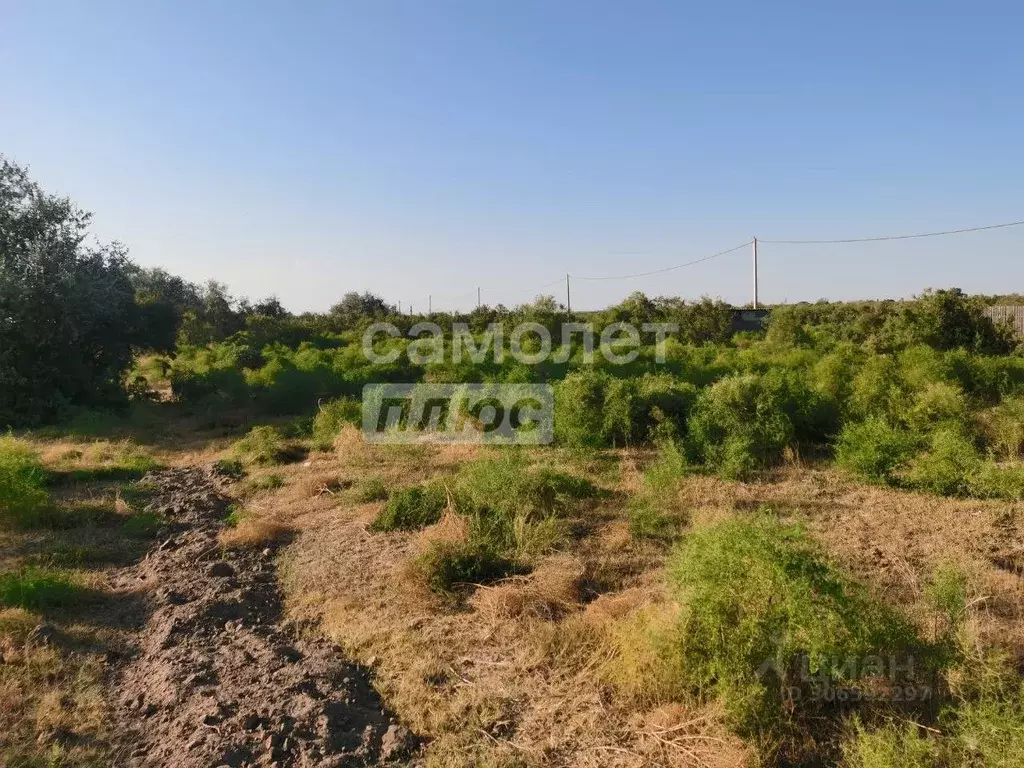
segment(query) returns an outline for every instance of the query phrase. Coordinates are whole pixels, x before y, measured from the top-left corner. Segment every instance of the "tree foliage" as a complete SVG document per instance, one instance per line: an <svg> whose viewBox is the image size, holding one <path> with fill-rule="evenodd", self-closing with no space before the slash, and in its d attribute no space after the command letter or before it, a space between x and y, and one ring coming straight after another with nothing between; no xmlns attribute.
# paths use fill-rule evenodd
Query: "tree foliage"
<svg viewBox="0 0 1024 768"><path fill-rule="evenodd" d="M123 396L122 377L132 358L132 337L136 324L134 290L128 273L125 249L118 244L87 244L90 216L68 199L48 194L30 179L26 170L0 157L0 425L29 425L52 418L70 405L108 404Z"/></svg>

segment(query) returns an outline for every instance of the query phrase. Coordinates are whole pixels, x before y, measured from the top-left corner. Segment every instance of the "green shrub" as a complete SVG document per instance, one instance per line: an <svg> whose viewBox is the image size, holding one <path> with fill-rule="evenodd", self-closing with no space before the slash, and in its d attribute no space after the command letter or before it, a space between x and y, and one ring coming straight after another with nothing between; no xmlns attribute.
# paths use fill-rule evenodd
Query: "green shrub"
<svg viewBox="0 0 1024 768"><path fill-rule="evenodd" d="M602 413L607 375L590 369L568 374L555 388L555 408L554 419L555 433L559 442L575 450L590 450L604 447L604 419Z"/></svg>
<svg viewBox="0 0 1024 768"><path fill-rule="evenodd" d="M963 428L968 420L968 403L960 385L938 381L925 385L915 396L905 418L912 430L925 431L942 424Z"/></svg>
<svg viewBox="0 0 1024 768"><path fill-rule="evenodd" d="M993 460L984 460L976 472L970 479L970 495L982 498L994 498L1012 500L1019 500L1024 499L1024 466L1019 465L1007 466L998 465Z"/></svg>
<svg viewBox="0 0 1024 768"><path fill-rule="evenodd" d="M861 676L872 674L863 661L874 656L889 658L919 648L916 636L909 624L869 598L865 591L824 560L818 549L798 527L787 526L763 515L750 520L728 520L696 531L687 536L668 564L670 582L682 609L674 640L689 687L719 696L738 731L766 744L784 735L791 723L805 716L817 716L833 705L804 696L787 702L784 692L807 685L806 675L840 684L856 682ZM862 662L849 667L849 659Z"/></svg>
<svg viewBox="0 0 1024 768"><path fill-rule="evenodd" d="M738 478L778 461L786 447L793 442L795 432L792 419L786 414L784 394L776 381L757 374L742 374L725 378L706 389L698 400L689 422L691 441L696 453L724 476Z"/></svg>
<svg viewBox="0 0 1024 768"><path fill-rule="evenodd" d="M671 502L678 489L679 482L686 474L688 470L688 463L683 452L677 443L669 441L660 445L657 458L643 472L643 491L646 496L655 500L659 503Z"/></svg>
<svg viewBox="0 0 1024 768"><path fill-rule="evenodd" d="M283 487L285 483L284 479L281 475L275 474L271 474L259 478L255 478L248 482L249 488L255 491L262 490L274 490Z"/></svg>
<svg viewBox="0 0 1024 768"><path fill-rule="evenodd" d="M492 583L522 570L516 563L498 552L486 542L475 538L464 542L434 541L416 562L416 567L432 592L444 595L452 595L462 586Z"/></svg>
<svg viewBox="0 0 1024 768"><path fill-rule="evenodd" d="M927 449L911 462L901 478L908 486L940 495L953 496L964 496L970 494L975 479L983 467L982 460L973 442L956 427L940 427L930 437Z"/></svg>
<svg viewBox="0 0 1024 768"><path fill-rule="evenodd" d="M1024 451L1024 396L1005 398L1001 404L989 412L986 427L990 443L998 456L1007 459L1019 459Z"/></svg>
<svg viewBox="0 0 1024 768"><path fill-rule="evenodd" d="M49 495L45 487L46 473L35 452L27 445L10 436L1 436L0 441L0 518L4 523L22 526L30 526L36 523L49 505Z"/></svg>
<svg viewBox="0 0 1024 768"><path fill-rule="evenodd" d="M214 472L221 476L235 480L243 478L246 474L244 466L240 460L236 459L221 458L214 462L213 467Z"/></svg>
<svg viewBox="0 0 1024 768"><path fill-rule="evenodd" d="M260 426L252 428L249 433L235 444L233 451L238 458L247 463L263 465L268 464L280 464L295 460L300 457L300 452L296 446L288 443L277 429L271 426Z"/></svg>
<svg viewBox="0 0 1024 768"><path fill-rule="evenodd" d="M123 524L123 530L127 536L135 538L147 538L153 535L166 521L158 515L144 512L142 513L137 513L126 518Z"/></svg>
<svg viewBox="0 0 1024 768"><path fill-rule="evenodd" d="M986 695L963 703L954 709L946 710L945 719L951 722L952 737L948 746L950 766L981 766L985 768L1016 768L1024 764L1024 684L1018 682L1016 688L998 692L1002 695Z"/></svg>
<svg viewBox="0 0 1024 768"><path fill-rule="evenodd" d="M848 407L851 415L862 419L871 416L881 416L897 421L907 412L910 396L906 393L897 362L892 357L885 355L873 355L867 359L852 381Z"/></svg>
<svg viewBox="0 0 1024 768"><path fill-rule="evenodd" d="M836 464L874 482L889 482L896 471L914 456L920 439L906 430L893 427L884 416L869 416L865 421L848 423L839 434L836 444Z"/></svg>
<svg viewBox="0 0 1024 768"><path fill-rule="evenodd" d="M521 455L514 453L499 459L476 462L465 467L459 477L457 507L469 518L473 535L497 551L520 562L526 562L550 548L561 538L563 526L560 519L575 500L595 496L596 490L588 481L545 467L531 467Z"/></svg>
<svg viewBox="0 0 1024 768"><path fill-rule="evenodd" d="M447 503L447 494L444 487L439 485L429 486L416 486L400 490L392 494L384 508L370 526L372 531L416 530L438 522Z"/></svg>
<svg viewBox="0 0 1024 768"><path fill-rule="evenodd" d="M934 738L925 738L916 724L908 722L899 724L893 723L871 730L855 720L852 735L843 745L843 768L938 768L940 747Z"/></svg>
<svg viewBox="0 0 1024 768"><path fill-rule="evenodd" d="M361 503L369 503L388 499L390 492L388 485L384 480L378 477L373 477L361 482L357 492L357 500Z"/></svg>
<svg viewBox="0 0 1024 768"><path fill-rule="evenodd" d="M352 425L359 426L362 421L362 406L359 400L351 399L336 399L321 405L315 418L313 424L312 434L314 446L320 450L327 451L332 449L335 440L345 425Z"/></svg>

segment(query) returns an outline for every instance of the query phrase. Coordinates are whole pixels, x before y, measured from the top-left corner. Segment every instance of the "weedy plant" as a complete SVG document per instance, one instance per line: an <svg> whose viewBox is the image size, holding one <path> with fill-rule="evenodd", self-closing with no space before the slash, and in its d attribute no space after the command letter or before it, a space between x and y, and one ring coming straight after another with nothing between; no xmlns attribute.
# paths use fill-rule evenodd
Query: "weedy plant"
<svg viewBox="0 0 1024 768"><path fill-rule="evenodd" d="M46 473L36 453L27 445L10 436L2 436L0 440L0 517L6 525L29 527L38 524L49 505L49 494L45 487Z"/></svg>
<svg viewBox="0 0 1024 768"><path fill-rule="evenodd" d="M283 464L300 459L303 453L298 446L287 441L277 429L271 426L259 426L253 428L250 432L235 444L233 450L237 458L247 463L260 465L273 464Z"/></svg>
<svg viewBox="0 0 1024 768"><path fill-rule="evenodd" d="M439 521L447 502L447 493L445 487L439 483L426 486L415 486L403 489L392 494L384 508L370 526L371 530L377 531L418 530Z"/></svg>
<svg viewBox="0 0 1024 768"><path fill-rule="evenodd" d="M353 399L341 398L321 404L313 422L312 432L313 446L319 450L324 451L331 450L334 442L345 425L360 426L362 418L362 405L359 400Z"/></svg>
<svg viewBox="0 0 1024 768"><path fill-rule="evenodd" d="M360 483L356 493L357 500L361 503L371 503L388 499L390 492L388 485L384 480L378 477L371 477Z"/></svg>
<svg viewBox="0 0 1024 768"><path fill-rule="evenodd" d="M872 482L889 482L894 479L896 471L904 466L917 452L921 438L910 431L892 425L886 416L873 415L861 422L849 422L838 435L836 447L836 464Z"/></svg>

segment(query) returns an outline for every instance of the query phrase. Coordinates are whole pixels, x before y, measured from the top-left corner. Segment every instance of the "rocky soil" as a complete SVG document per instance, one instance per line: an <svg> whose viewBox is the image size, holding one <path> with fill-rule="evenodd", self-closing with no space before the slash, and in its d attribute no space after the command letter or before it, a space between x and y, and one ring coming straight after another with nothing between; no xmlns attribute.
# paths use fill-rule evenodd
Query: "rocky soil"
<svg viewBox="0 0 1024 768"><path fill-rule="evenodd" d="M272 550L222 550L216 539L228 509L218 478L205 467L156 471L143 480L156 491L147 509L170 521L146 559L116 576L115 587L122 592L144 595L148 615L140 617L131 652L113 666L111 677L117 736L116 765L185 767L250 766L346 766L416 764L416 739L388 715L363 670L348 661L336 646L283 620Z"/></svg>

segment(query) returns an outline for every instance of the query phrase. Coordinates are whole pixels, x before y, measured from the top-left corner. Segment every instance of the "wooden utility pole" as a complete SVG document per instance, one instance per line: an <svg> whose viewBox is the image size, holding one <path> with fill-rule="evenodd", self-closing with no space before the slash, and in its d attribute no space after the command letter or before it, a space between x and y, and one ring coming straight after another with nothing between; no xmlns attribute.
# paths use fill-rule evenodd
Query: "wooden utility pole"
<svg viewBox="0 0 1024 768"><path fill-rule="evenodd" d="M758 287L758 260L757 239L755 236L752 241L753 269L753 308L757 309L759 304Z"/></svg>
<svg viewBox="0 0 1024 768"><path fill-rule="evenodd" d="M481 306L481 290L479 286L477 289L478 306L478 310Z"/></svg>
<svg viewBox="0 0 1024 768"><path fill-rule="evenodd" d="M567 313L571 313L571 306L570 283L570 276L567 272L566 277L566 281L567 309Z"/></svg>
<svg viewBox="0 0 1024 768"><path fill-rule="evenodd" d="M428 295L428 315L432 315L432 295Z"/></svg>

